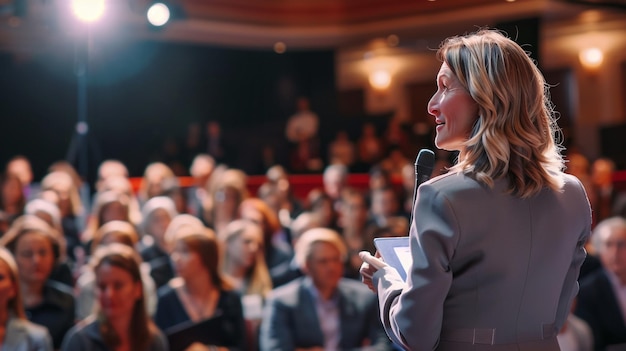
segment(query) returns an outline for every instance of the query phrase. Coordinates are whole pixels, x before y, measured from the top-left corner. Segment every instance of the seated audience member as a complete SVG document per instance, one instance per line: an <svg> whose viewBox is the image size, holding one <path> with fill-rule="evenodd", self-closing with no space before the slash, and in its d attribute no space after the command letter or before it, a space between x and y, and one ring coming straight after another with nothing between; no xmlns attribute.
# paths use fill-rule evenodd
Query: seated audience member
<svg viewBox="0 0 626 351"><path fill-rule="evenodd" d="M275 201L266 201L261 188L260 187L258 197L267 202L278 214L280 222L284 227L288 227L290 224L292 219L294 219L304 210L301 201L293 194L288 174L282 165L273 165L266 172L267 181L264 185L268 184L270 191L265 192L276 195Z"/></svg>
<svg viewBox="0 0 626 351"><path fill-rule="evenodd" d="M376 297L359 282L353 280L342 278L346 249L341 237L334 231L324 228L316 228L308 231L299 238L296 247L296 258L306 276L272 291L266 305L261 326L260 350L329 350L352 349L385 350L391 349L391 345L379 321Z"/></svg>
<svg viewBox="0 0 626 351"><path fill-rule="evenodd" d="M240 219L230 223L219 236L224 251L222 269L225 274L232 280L235 288L242 297L243 313L248 329L248 340L254 345L249 345L256 349L255 345L262 316L262 308L266 296L272 288L272 284L264 255L264 240L262 228L254 222L248 220Z"/></svg>
<svg viewBox="0 0 626 351"><path fill-rule="evenodd" d="M176 178L175 174L169 166L161 162L153 162L146 167L138 190L138 198L141 205L153 197L163 195L164 188L164 184L168 181Z"/></svg>
<svg viewBox="0 0 626 351"><path fill-rule="evenodd" d="M49 173L57 172L62 172L68 174L72 179L73 185L78 191L81 202L84 208L83 215L79 219L79 226L84 226L86 219L84 215L88 213L89 208L87 207L90 203L90 198L91 194L89 184L83 180L74 166L69 162L64 160L60 160L51 164L48 169Z"/></svg>
<svg viewBox="0 0 626 351"><path fill-rule="evenodd" d="M311 215L315 217L320 226L329 228L336 229L337 225L337 211L333 204L333 200L325 193L319 189L312 189L307 196L307 209ZM336 204L340 204L339 200ZM341 206L337 206L338 209Z"/></svg>
<svg viewBox="0 0 626 351"><path fill-rule="evenodd" d="M113 191L123 195L128 198L129 206L129 219L132 224L139 225L142 219L139 202L134 192L131 181L127 177L117 176L110 176L102 181L100 189L97 194ZM94 208L97 201L97 195L94 198Z"/></svg>
<svg viewBox="0 0 626 351"><path fill-rule="evenodd" d="M258 224L263 229L264 254L266 263L271 275L273 269L288 262L293 256L291 247L284 235L280 235L283 229L275 212L264 202L257 198L250 198L243 201L239 207L239 218L246 219Z"/></svg>
<svg viewBox="0 0 626 351"><path fill-rule="evenodd" d="M113 350L164 351L168 350L167 342L163 335L150 319L146 311L139 259L135 251L126 245L118 244L112 244L98 248L91 259L90 264L95 274L98 304L98 311L72 328L63 341L62 351L106 351Z"/></svg>
<svg viewBox="0 0 626 351"><path fill-rule="evenodd" d="M98 177L96 184L96 191L99 192L104 191L103 187L106 180L111 177L122 177L127 178L129 177L129 173L127 168L122 162L117 160L110 159L104 161L99 165L97 173Z"/></svg>
<svg viewBox="0 0 626 351"><path fill-rule="evenodd" d="M59 258L49 279L60 282L69 286L74 286L73 263L68 258L66 254L67 248L68 248L66 239L63 234L63 230L61 224L61 219L60 212L57 206L47 201L40 199L33 199L27 203L24 212L29 215L33 215L43 220L48 225L54 229L54 233L58 235L57 239L61 248Z"/></svg>
<svg viewBox="0 0 626 351"><path fill-rule="evenodd" d="M57 204L61 213L61 222L63 230L63 234L68 244L68 256L74 261L76 261L76 250L80 251L80 245L79 234L83 229L83 225L84 221L82 219L85 214L85 210L80 197L79 190L76 186L71 176L64 172L56 171L47 174L41 181L41 189L43 193L50 190L57 194L58 200Z"/></svg>
<svg viewBox="0 0 626 351"><path fill-rule="evenodd" d="M46 328L28 321L23 307L19 279L19 275L17 265L11 253L3 247L0 247L0 325L3 329L3 333L0 334L0 349L5 350L36 351L53 351L52 340Z"/></svg>
<svg viewBox="0 0 626 351"><path fill-rule="evenodd" d="M339 130L341 131L337 131L335 139L331 141L328 147L328 159L330 164L342 164L349 168L352 166L355 161L356 155L355 149L355 145L350 139L347 132L343 130Z"/></svg>
<svg viewBox="0 0 626 351"><path fill-rule="evenodd" d="M257 224L249 220L242 219L231 222L220 235L220 240L223 244L224 248L223 262L222 267L225 274L229 276L236 290L242 295L257 295L264 297L272 288L271 281L265 260L264 251L264 241L262 228Z"/></svg>
<svg viewBox="0 0 626 351"><path fill-rule="evenodd" d="M82 235L82 241L86 243L87 250L91 247L89 243L93 240L95 233L101 226L110 221L117 220L125 221L130 223L129 199L125 194L119 193L116 191L111 190L101 193L97 193L95 202L89 223Z"/></svg>
<svg viewBox="0 0 626 351"><path fill-rule="evenodd" d="M174 203L169 197L161 196L157 196L147 201L142 208L142 221L140 225L141 234L141 249L140 253L144 262L149 262L154 259L168 256L165 240L165 233L173 218L178 215Z"/></svg>
<svg viewBox="0 0 626 351"><path fill-rule="evenodd" d="M98 248L109 245L113 243L123 244L135 250L138 242L138 235L133 225L124 221L110 221L103 225L96 233L92 242L92 247L91 251L95 252ZM82 272L76 283L76 316L78 320L83 319L93 312L96 298L96 276L90 266ZM147 303L147 310L150 316L155 313L157 300L155 283L150 275L150 270L148 264L141 263L141 272L145 302Z"/></svg>
<svg viewBox="0 0 626 351"><path fill-rule="evenodd" d="M0 240L0 246L4 246L10 250L16 259L19 271L19 277L21 288L21 295L28 318L32 322L46 327L52 337L55 348L59 348L64 335L74 325L75 303L71 287L49 279L53 269L60 256L61 248L58 239L58 234L53 234L54 230L39 218L31 215L23 215L18 226L12 227Z"/></svg>
<svg viewBox="0 0 626 351"><path fill-rule="evenodd" d="M187 190L187 207L192 215L199 217L201 216L202 208L202 204L208 195L206 188L206 186L213 173L215 166L215 160L209 154L197 154L193 159L189 171L194 183Z"/></svg>
<svg viewBox="0 0 626 351"><path fill-rule="evenodd" d="M592 163L591 170L591 179L594 195L591 197L595 200L591 204L594 216L594 223L598 223L604 219L614 216L621 216L626 218L626 194L620 192L614 187L613 180L613 175L615 171L615 163L611 160L607 158L599 158Z"/></svg>
<svg viewBox="0 0 626 351"><path fill-rule="evenodd" d="M220 318L219 329L210 331L220 336L219 344L210 344L211 347L217 347L221 350L229 349L244 350L246 343L246 332L240 295L232 289L231 285L222 275L219 268L220 256L219 244L213 231L203 226L187 225L178 229L173 235L172 260L176 269L177 277L158 290L159 297L155 319L156 324L167 333L173 328L177 328L181 325L191 322L197 323L210 318Z"/></svg>
<svg viewBox="0 0 626 351"><path fill-rule="evenodd" d="M290 260L288 264L284 264L277 267L273 270L271 275L273 287L275 288L286 284L304 275L294 255L294 257ZM290 230L291 232L292 246L295 247L300 236L305 232L313 228L321 227L318 217L313 215L309 212L303 212L292 222Z"/></svg>
<svg viewBox="0 0 626 351"><path fill-rule="evenodd" d="M22 184L18 176L12 173L5 173L0 176L0 234L4 233L10 226L15 219L23 214L26 201L26 198L24 194Z"/></svg>
<svg viewBox="0 0 626 351"><path fill-rule="evenodd" d="M358 254L361 251L366 250L373 254L376 250L373 244L373 234L377 226L372 222L368 220L368 207L364 193L354 188L348 188L344 193L341 207L339 209L339 214L338 225L341 229L341 233L347 247L348 253L344 275L346 277L360 280L360 275L359 271L362 261Z"/></svg>
<svg viewBox="0 0 626 351"><path fill-rule="evenodd" d="M171 253L173 246L173 241L176 233L183 228L188 226L204 228L204 224L198 218L188 214L178 214L172 219L165 232L163 243L163 255L153 258L148 262L150 267L150 274L156 285L157 289L167 284L172 279L175 277L174 266L171 257Z"/></svg>
<svg viewBox="0 0 626 351"><path fill-rule="evenodd" d="M370 212L372 220L380 227L389 226L389 220L395 217L404 216L400 209L400 203L396 191L391 187L385 187L387 188L382 188L372 191L371 196Z"/></svg>
<svg viewBox="0 0 626 351"><path fill-rule="evenodd" d="M341 195L343 190L348 186L348 169L346 166L339 164L328 165L324 170L322 178L323 186L324 193L331 198L333 205L333 209L336 210L337 206L341 199Z"/></svg>
<svg viewBox="0 0 626 351"><path fill-rule="evenodd" d="M602 221L595 227L591 239L593 245L601 261L603 268L592 272L580 282L580 286L575 313L579 317L588 323L593 332L594 350L626 350L626 219L619 217L612 217Z"/></svg>
<svg viewBox="0 0 626 351"><path fill-rule="evenodd" d="M387 170L383 168L379 165L375 165L370 168L368 173L369 177L368 188L369 186L369 191L374 191L374 190L393 186L392 176Z"/></svg>
<svg viewBox="0 0 626 351"><path fill-rule="evenodd" d="M377 135L376 127L371 123L363 123L361 134L357 141L357 155L359 163L360 163L359 170L368 168L372 165L378 163L382 158L384 154L383 148L384 149L382 140Z"/></svg>
<svg viewBox="0 0 626 351"><path fill-rule="evenodd" d="M30 200L36 195L38 191L38 187L32 183L33 179L33 172L32 167L30 161L26 156L22 155L17 155L10 159L7 163L5 169L5 173L11 173L17 175L20 180L22 184L23 190L24 195L26 200Z"/></svg>
<svg viewBox="0 0 626 351"><path fill-rule="evenodd" d="M238 169L226 169L221 171L215 170L219 172L215 175L207 185L209 189L209 196L203 207L203 214L202 218L206 225L218 233L229 223L238 217L238 209L242 201L248 198L248 192L246 184L247 175L242 171Z"/></svg>
<svg viewBox="0 0 626 351"><path fill-rule="evenodd" d="M388 152L388 155L384 159L380 161L380 166L388 172L392 178L396 177L399 178L402 176L402 170L404 166L408 164L410 165L411 161L403 154L399 147L393 145Z"/></svg>

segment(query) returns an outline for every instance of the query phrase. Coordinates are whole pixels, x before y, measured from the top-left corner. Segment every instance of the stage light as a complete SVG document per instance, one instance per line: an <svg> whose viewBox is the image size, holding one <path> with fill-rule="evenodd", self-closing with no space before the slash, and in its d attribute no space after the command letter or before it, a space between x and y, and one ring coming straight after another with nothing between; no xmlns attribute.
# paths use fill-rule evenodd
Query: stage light
<svg viewBox="0 0 626 351"><path fill-rule="evenodd" d="M98 20L103 15L105 8L105 0L72 0L72 9L76 17L80 20L84 22L94 22Z"/></svg>
<svg viewBox="0 0 626 351"><path fill-rule="evenodd" d="M169 21L170 17L170 10L167 5L158 2L153 4L149 8L147 12L147 17L150 24L156 27L159 27L165 25Z"/></svg>
<svg viewBox="0 0 626 351"><path fill-rule="evenodd" d="M372 87L378 90L384 90L388 88L391 83L391 76L389 72L381 69L382 70L377 70L371 73L369 77L369 81Z"/></svg>
<svg viewBox="0 0 626 351"><path fill-rule="evenodd" d="M599 49L594 47L583 50L579 53L579 59L582 65L586 68L592 70L599 68L602 64L604 57L604 53Z"/></svg>

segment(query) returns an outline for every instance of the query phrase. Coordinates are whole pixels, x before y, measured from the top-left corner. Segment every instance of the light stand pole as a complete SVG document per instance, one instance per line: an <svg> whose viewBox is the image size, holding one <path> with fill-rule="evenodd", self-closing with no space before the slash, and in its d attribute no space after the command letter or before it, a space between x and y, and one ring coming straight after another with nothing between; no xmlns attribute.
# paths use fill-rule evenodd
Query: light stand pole
<svg viewBox="0 0 626 351"><path fill-rule="evenodd" d="M72 139L66 158L68 162L72 163L76 160L77 170L82 177L86 180L88 175L88 134L89 130L87 118L88 114L88 96L87 98L89 48L90 44L90 35L88 32L85 37L78 38L75 44L75 53L74 72L77 78L77 122L75 128L75 133Z"/></svg>
<svg viewBox="0 0 626 351"><path fill-rule="evenodd" d="M88 96L87 98L90 51L92 43L91 24L95 22L102 17L105 9L105 0L72 0L71 7L73 12L77 19L76 24L80 26L77 31L77 37L75 43L75 57L74 68L77 79L77 121L75 129L75 133L70 144L66 157L67 161L71 163L76 159L77 170L86 182L87 181L88 171L88 134L89 130L87 118L88 114Z"/></svg>

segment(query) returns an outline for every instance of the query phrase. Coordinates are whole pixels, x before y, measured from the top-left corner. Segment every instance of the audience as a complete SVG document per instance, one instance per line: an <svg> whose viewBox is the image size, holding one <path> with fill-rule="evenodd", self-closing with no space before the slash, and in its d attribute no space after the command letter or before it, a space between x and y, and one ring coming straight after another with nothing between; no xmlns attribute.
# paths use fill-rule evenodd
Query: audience
<svg viewBox="0 0 626 351"><path fill-rule="evenodd" d="M374 299L352 284L359 277L359 250L374 252L373 238L407 235L413 199L414 165L401 152L411 141L390 121L387 145L377 136L374 124L364 124L357 156L345 132L338 133L337 142L329 147L329 160L321 178L322 186L305 194L301 185L294 189L286 170L281 164L267 168L266 181L256 190L243 171L218 164L213 156L201 152L210 140L200 140L201 147L187 155L191 179L177 179L167 165L158 162L147 165L139 189L135 188L125 163L110 159L99 165L95 194L79 193L81 180L66 161L55 162L42 177L40 186L34 181L29 159L18 155L8 162L0 179L0 207L5 221L0 246L0 324L6 326L0 337L1 349L13 349L11 345L30 345L29 350L101 350L124 349L165 350L174 330L204 325L220 337L211 342L200 338L188 341L182 349L175 339L171 349L208 350L244 350L349 348L387 349L391 347L378 321ZM591 163L581 154L570 154L567 171L577 175L587 189L597 223L580 276L580 295L558 338L561 350L596 350L623 349L626 344L624 285L622 252L626 246L625 191L613 178L615 167L613 161L601 157ZM433 176L445 172L452 155L439 153ZM369 185L358 176L350 177L349 170L369 173ZM296 150L305 151L316 145L294 144ZM248 190L256 191L257 198L249 198ZM213 153L223 140L213 144Z"/></svg>

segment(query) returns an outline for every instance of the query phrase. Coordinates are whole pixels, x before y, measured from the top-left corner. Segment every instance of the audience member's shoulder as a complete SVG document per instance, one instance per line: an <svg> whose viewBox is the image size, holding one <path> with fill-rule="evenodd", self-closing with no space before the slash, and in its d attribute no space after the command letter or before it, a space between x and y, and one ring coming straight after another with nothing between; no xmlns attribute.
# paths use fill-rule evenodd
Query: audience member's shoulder
<svg viewBox="0 0 626 351"><path fill-rule="evenodd" d="M162 286L157 289L157 295L159 299L165 299L170 298L175 295L175 287L177 283L175 280L176 278Z"/></svg>
<svg viewBox="0 0 626 351"><path fill-rule="evenodd" d="M68 309L72 309L75 301L73 293L72 288L62 283L50 280L46 284L45 293L45 299L49 302Z"/></svg>
<svg viewBox="0 0 626 351"><path fill-rule="evenodd" d="M293 280L285 284L275 288L271 291L269 297L271 298L278 299L293 296L299 289L302 285L305 277L301 277Z"/></svg>
<svg viewBox="0 0 626 351"><path fill-rule="evenodd" d="M26 319L16 318L11 318L9 323L13 324L16 328L22 328L26 330L29 337L34 340L41 340L50 337L48 330L46 327L33 323Z"/></svg>
<svg viewBox="0 0 626 351"><path fill-rule="evenodd" d="M346 278L342 278L340 281L340 288L347 292L351 294L360 295L374 296L370 290L361 282L354 279Z"/></svg>
<svg viewBox="0 0 626 351"><path fill-rule="evenodd" d="M97 320L94 316L90 316L83 320L76 323L73 327L69 329L64 338L63 343L62 350L69 349L63 346L72 346L81 345L85 344L88 340L98 340L101 338L97 322Z"/></svg>
<svg viewBox="0 0 626 351"><path fill-rule="evenodd" d="M580 289L595 289L596 286L604 282L611 283L608 279L607 273L602 269L596 269L588 274L579 281Z"/></svg>

